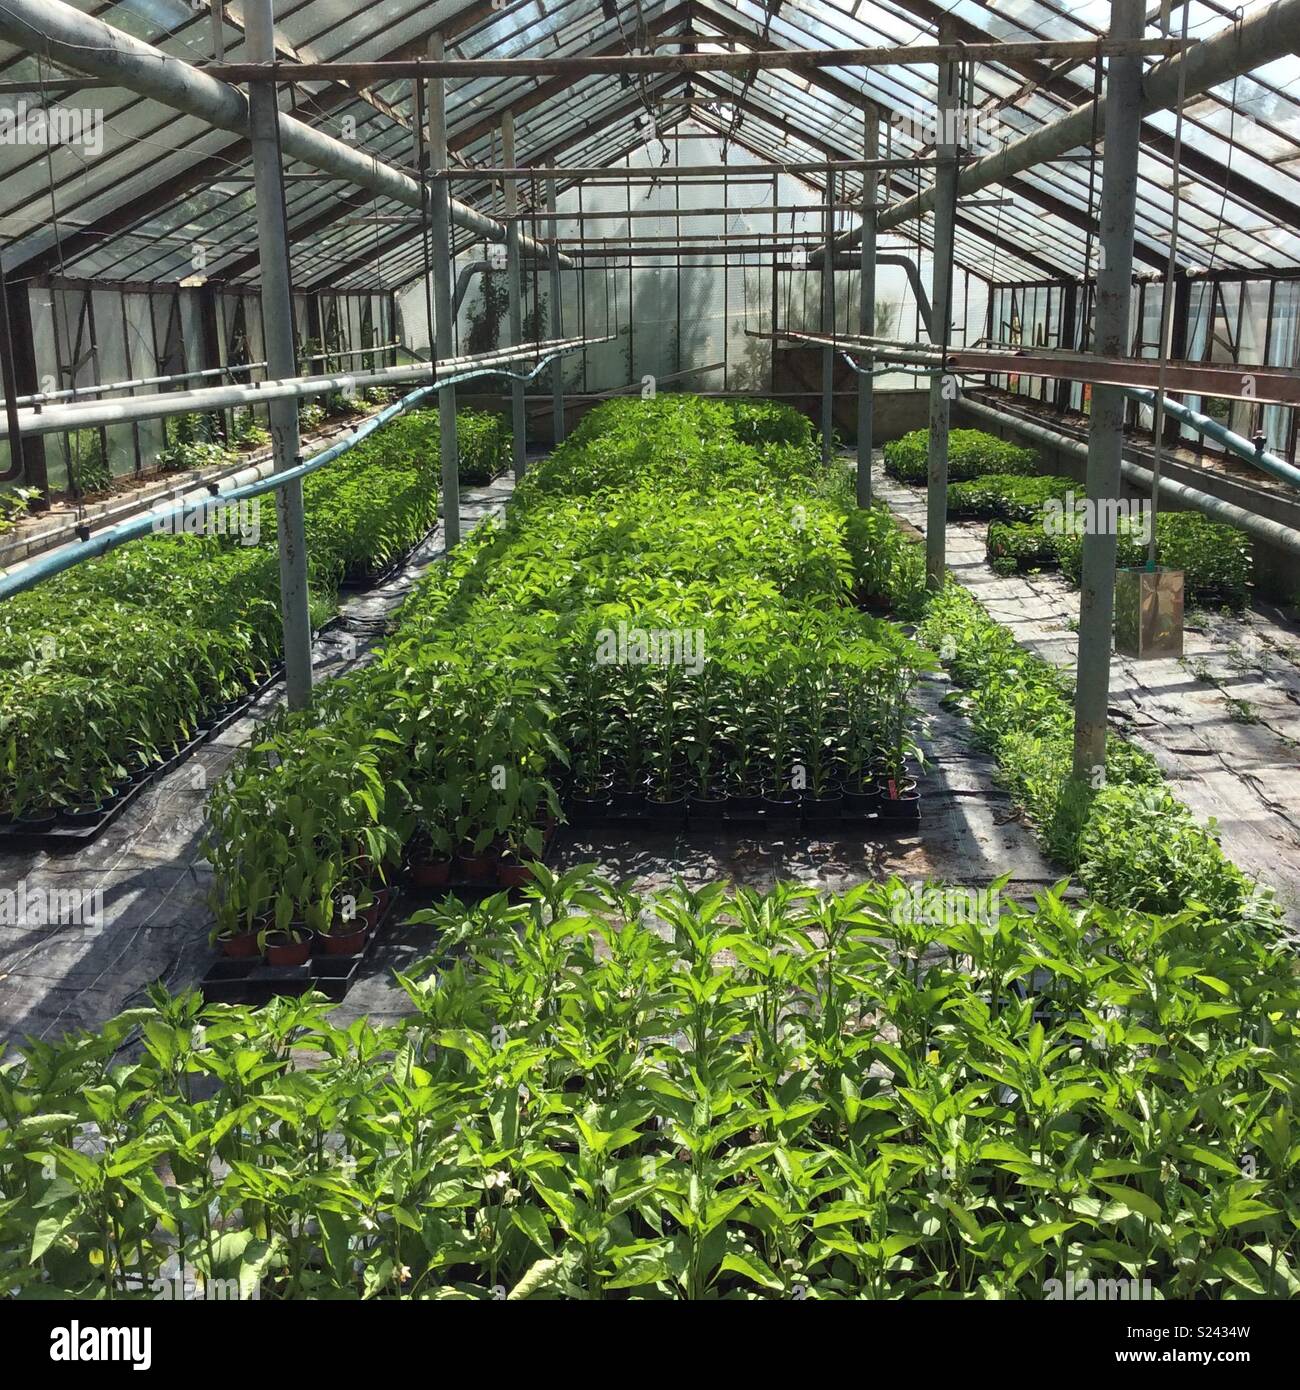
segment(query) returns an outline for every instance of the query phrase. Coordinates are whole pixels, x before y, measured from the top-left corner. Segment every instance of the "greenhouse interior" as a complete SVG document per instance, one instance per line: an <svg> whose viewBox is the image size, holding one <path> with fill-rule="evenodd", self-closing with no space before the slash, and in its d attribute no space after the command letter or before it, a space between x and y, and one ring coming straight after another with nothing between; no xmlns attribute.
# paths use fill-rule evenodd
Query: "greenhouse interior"
<svg viewBox="0 0 1300 1390"><path fill-rule="evenodd" d="M0 1301L1084 1301L1241 1307L1300 1298L1300 461L1300 0L357 0L0 0ZM54 1331L53 1360L110 1359L113 1328Z"/></svg>

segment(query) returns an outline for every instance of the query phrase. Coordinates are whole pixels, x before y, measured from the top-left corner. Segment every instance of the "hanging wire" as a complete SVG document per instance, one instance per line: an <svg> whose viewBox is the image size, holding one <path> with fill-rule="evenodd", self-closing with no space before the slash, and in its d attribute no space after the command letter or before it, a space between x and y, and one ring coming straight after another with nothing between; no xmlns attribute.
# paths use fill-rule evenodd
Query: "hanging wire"
<svg viewBox="0 0 1300 1390"><path fill-rule="evenodd" d="M429 344L430 384L435 380L437 358L432 278L430 184L427 175L427 159L425 147L425 117L423 84L418 78L413 81L413 105L415 124L416 173L421 189L421 231L420 236Z"/></svg>
<svg viewBox="0 0 1300 1390"><path fill-rule="evenodd" d="M1086 222L1085 253L1082 276L1084 297L1081 313L1080 351L1088 351L1090 322L1089 305L1089 278L1091 270L1094 221L1099 226L1096 204L1096 185L1097 151L1102 95L1101 37L1098 37L1098 53L1094 61L1093 73L1094 79L1088 187L1086 209Z"/></svg>
<svg viewBox="0 0 1300 1390"><path fill-rule="evenodd" d="M1156 524L1159 510L1159 490L1163 444L1167 369L1172 347L1174 284L1178 255L1181 203L1180 161L1183 129L1188 42L1188 18L1190 7L1188 2L1183 8L1180 56L1172 157L1173 180L1169 252L1161 308L1160 348L1153 416L1152 478L1150 508L1151 523L1146 567L1149 572L1156 568L1157 552ZM1235 79L1233 104L1235 109Z"/></svg>
<svg viewBox="0 0 1300 1390"><path fill-rule="evenodd" d="M1207 269L1212 269L1217 258L1219 244L1224 224L1229 187L1231 180L1233 155L1235 148L1235 122L1238 85L1240 74L1234 74L1230 92L1229 117L1229 126L1226 161L1226 170L1219 214L1215 229L1214 238L1206 264ZM1240 31L1244 16L1242 8L1238 7L1233 13L1233 26ZM1182 87L1180 71L1180 99Z"/></svg>

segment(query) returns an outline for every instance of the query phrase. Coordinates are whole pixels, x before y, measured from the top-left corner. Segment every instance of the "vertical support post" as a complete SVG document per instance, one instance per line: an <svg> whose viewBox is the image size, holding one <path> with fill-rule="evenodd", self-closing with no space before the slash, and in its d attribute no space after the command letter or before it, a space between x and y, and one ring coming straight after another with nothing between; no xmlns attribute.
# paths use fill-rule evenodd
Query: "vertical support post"
<svg viewBox="0 0 1300 1390"><path fill-rule="evenodd" d="M561 278L559 258L556 186L554 179L549 179L546 186L546 199L552 245L550 260L550 288L551 310L548 337L554 339L564 338L561 310ZM565 436L563 360L557 357L551 367L552 391L552 424L553 444L558 446Z"/></svg>
<svg viewBox="0 0 1300 1390"><path fill-rule="evenodd" d="M772 175L772 237L770 331L774 334L778 331L779 301L778 240L779 224L779 216L776 210L779 205L779 185L777 174ZM769 366L770 391L776 392L776 367L778 344L775 336L770 343ZM677 196L680 200L680 185Z"/></svg>
<svg viewBox="0 0 1300 1390"><path fill-rule="evenodd" d="M825 208L823 214L823 240L827 249L822 261L821 288L821 334L834 337L835 332L834 279L834 260L833 245L835 234L834 195L834 176L828 172L825 187ZM822 461L828 464L832 454L833 416L834 349L825 346L822 351L822 396L821 409Z"/></svg>
<svg viewBox="0 0 1300 1390"><path fill-rule="evenodd" d="M951 329L955 214L958 176L956 139L959 68L955 63L942 63L938 67L936 164L930 338L942 350L946 350ZM926 584L931 589L941 589L945 579L950 392L948 375L941 371L931 378L929 405L926 552ZM945 25L940 25L940 42L951 41Z"/></svg>
<svg viewBox="0 0 1300 1390"><path fill-rule="evenodd" d="M210 0L210 9L213 39L213 58L216 63L223 63L225 59L224 34L224 0Z"/></svg>
<svg viewBox="0 0 1300 1390"><path fill-rule="evenodd" d="M5 397L6 435L10 453L9 468L0 473L0 481L16 480L22 486L26 476L24 446L20 431L17 399L19 392L15 367L14 338L11 329L9 309L9 293L2 265L0 263L0 385Z"/></svg>
<svg viewBox="0 0 1300 1390"><path fill-rule="evenodd" d="M1061 315L1061 329L1059 337L1059 344L1062 350L1074 350L1076 343L1076 324L1079 296L1079 286L1073 281L1065 285ZM1055 406L1059 412L1064 412L1069 406L1073 383L1063 379L1057 384Z"/></svg>
<svg viewBox="0 0 1300 1390"><path fill-rule="evenodd" d="M859 313L859 335L867 337L875 334L876 264L876 214L878 194L876 171L867 169L863 176L862 224ZM871 468L873 445L874 383L868 370L857 375L857 459L856 500L859 507L870 507L872 500ZM869 102L864 108L864 158L870 161L879 157L879 109ZM828 245L827 260L832 257Z"/></svg>
<svg viewBox="0 0 1300 1390"><path fill-rule="evenodd" d="M1117 544L1115 499L1119 498L1125 397L1120 387L1097 384L1093 387L1086 477L1090 509L1097 523L1083 537L1073 771L1076 778L1096 786L1104 773ZM1100 216L1101 263L1098 272L1094 351L1101 355L1128 356L1138 157L1142 68L1140 57L1111 57L1107 65L1104 120L1104 154ZM1112 0L1110 37L1119 40L1140 38L1144 23L1143 0Z"/></svg>
<svg viewBox="0 0 1300 1390"><path fill-rule="evenodd" d="M517 219L519 208L518 181L508 178L504 183L504 199L506 216L506 261L510 346L517 347L523 344L523 325L520 242L520 225ZM512 379L511 387L514 476L517 482L523 478L526 468L526 419L524 382ZM505 168L515 168L515 146L513 113L507 110L502 113L502 158Z"/></svg>
<svg viewBox="0 0 1300 1390"><path fill-rule="evenodd" d="M435 364L453 357L453 335L450 180L433 178L430 187L430 227L432 246L432 263ZM449 553L461 539L456 387L447 384L438 391L444 523L444 548ZM429 171L435 175L448 169L445 79L431 78L427 88ZM435 33L429 39L429 58L441 62L446 54L441 34Z"/></svg>
<svg viewBox="0 0 1300 1390"><path fill-rule="evenodd" d="M272 80L257 80L249 83L249 105L257 216L263 329L269 378L292 378L298 374L293 329L293 317L276 88ZM276 489L282 621L284 632L287 703L291 709L304 709L311 699L312 668L306 540L302 482L298 479ZM290 398L271 402L269 408L275 472L289 471L300 459L300 442L297 400ZM248 61L270 63L274 58L274 0L253 0L245 9L245 36Z"/></svg>

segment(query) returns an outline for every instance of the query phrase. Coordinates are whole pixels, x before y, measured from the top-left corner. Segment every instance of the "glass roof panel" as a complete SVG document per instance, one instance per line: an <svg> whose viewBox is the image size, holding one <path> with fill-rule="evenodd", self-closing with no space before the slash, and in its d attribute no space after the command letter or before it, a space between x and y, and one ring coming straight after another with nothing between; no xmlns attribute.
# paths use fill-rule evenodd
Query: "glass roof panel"
<svg viewBox="0 0 1300 1390"><path fill-rule="evenodd" d="M255 224L246 142L121 90L74 88L63 101L103 111L102 145L94 150L0 146L0 222L6 267L37 266L79 276L143 279L187 275L193 245L213 242L210 273L232 266L241 279L256 279ZM449 124L455 156L473 167L500 159L496 116L514 102L519 162L598 163L623 157L648 130L682 118L688 83L700 115L775 163L858 156L864 96L884 107L893 155L930 153L918 115L932 101L933 67L895 65L867 70L847 66L810 72L671 74L633 85L612 74L559 82L499 76L449 82ZM1182 127L1180 258L1188 269L1294 267L1300 254L1300 59L1292 54L1188 101ZM425 53L429 32L441 26L457 56L524 56L627 51L670 16L679 35L686 10L668 0L518 0L500 7L461 0L287 0L277 7L277 42L285 60L370 59ZM769 15L767 0L696 0L694 26L704 45L829 48L930 41L942 10L968 39L1093 38L1109 24L1108 0L795 0ZM959 209L958 258L969 266L1015 267L1028 278L1083 272L1100 187L1086 150L988 188ZM422 265L418 220L367 224L360 217L411 212L333 181L290 179L286 188L296 280L328 275L331 263L370 280ZM1015 140L1092 97L1092 63L977 64L973 92L992 145ZM296 115L384 160L410 169L414 157L411 83L395 80L368 97L322 81L293 88ZM75 0L77 7L193 63L211 60L211 14L186 0ZM1153 272L1167 252L1172 212L1174 115L1163 111L1144 121L1137 218L1139 267ZM38 83L62 75L49 64L0 43L0 81ZM1192 37L1208 38L1236 23L1234 9L1216 0L1189 0ZM930 183L932 169L882 178L891 203ZM458 184L457 195L490 212L502 206L499 187ZM243 56L237 8L223 28L228 58ZM1241 10L1248 17L1267 1L1248 0Z"/></svg>

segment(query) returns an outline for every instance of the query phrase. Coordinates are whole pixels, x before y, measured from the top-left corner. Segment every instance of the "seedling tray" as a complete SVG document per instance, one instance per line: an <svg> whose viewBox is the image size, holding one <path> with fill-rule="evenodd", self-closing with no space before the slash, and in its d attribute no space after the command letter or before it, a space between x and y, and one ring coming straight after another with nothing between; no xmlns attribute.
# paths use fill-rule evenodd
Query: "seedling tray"
<svg viewBox="0 0 1300 1390"><path fill-rule="evenodd" d="M53 852L82 848L94 842L145 790L182 763L199 747L217 736L245 715L249 707L283 677L284 665L280 662L263 680L248 689L231 710L221 716L172 755L149 770L148 775L130 786L97 820L81 824L71 824L60 821L39 829L27 828L15 823L0 825L0 849L43 849Z"/></svg>
<svg viewBox="0 0 1300 1390"><path fill-rule="evenodd" d="M418 550L427 543L437 530L436 524L424 533L412 546L389 562L382 570L373 575L350 573L344 576L339 585L340 592L365 592L380 586L392 579L407 565Z"/></svg>
<svg viewBox="0 0 1300 1390"><path fill-rule="evenodd" d="M837 827L869 827L882 832L913 832L921 820L921 802L918 798L915 814L908 816L887 816L876 810L863 813L843 812L836 818L824 820L801 816L775 816L761 810L740 814L731 813L703 818L686 813L683 827L687 833L705 834L724 829L742 828L756 834L771 833L832 834ZM616 826L621 832L633 824L651 830L658 828L653 820L642 814L620 814L611 810L598 819L587 819L574 826L580 832L596 832Z"/></svg>
<svg viewBox="0 0 1300 1390"><path fill-rule="evenodd" d="M260 958L243 959L222 957L214 961L199 984L206 1002L260 1006L276 995L299 996L315 989L334 1002L341 1002L359 975L363 965L374 953L379 936L392 911L392 902L367 939L363 950L355 955L329 954L322 947L314 951L306 963L294 966L272 966Z"/></svg>

